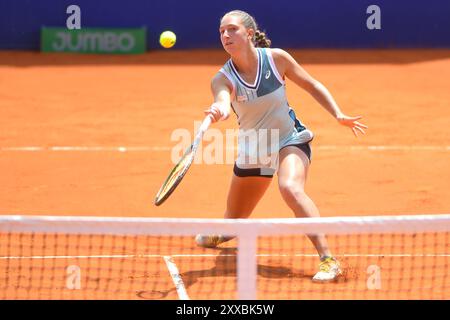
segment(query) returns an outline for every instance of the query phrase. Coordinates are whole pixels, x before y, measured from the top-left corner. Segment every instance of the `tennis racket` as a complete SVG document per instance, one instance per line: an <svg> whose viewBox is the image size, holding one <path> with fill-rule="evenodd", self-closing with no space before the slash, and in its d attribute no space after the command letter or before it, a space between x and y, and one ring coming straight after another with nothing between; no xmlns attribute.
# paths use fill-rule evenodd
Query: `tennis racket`
<svg viewBox="0 0 450 320"><path fill-rule="evenodd" d="M194 159L196 151L202 140L204 134L212 122L212 118L209 114L203 121L193 142L186 150L179 162L175 166L172 170L169 175L164 182L157 194L154 202L156 206L161 205L173 192L179 184L187 172Z"/></svg>

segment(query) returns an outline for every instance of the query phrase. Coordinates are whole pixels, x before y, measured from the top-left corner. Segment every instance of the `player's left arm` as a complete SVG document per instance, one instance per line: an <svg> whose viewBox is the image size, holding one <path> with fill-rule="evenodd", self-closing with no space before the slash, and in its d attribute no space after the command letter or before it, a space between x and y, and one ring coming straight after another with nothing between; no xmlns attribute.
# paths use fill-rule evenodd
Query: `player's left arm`
<svg viewBox="0 0 450 320"><path fill-rule="evenodd" d="M303 68L296 61L289 53L281 49L270 49L278 70L282 76L285 76L305 90L322 106L331 114L335 117L338 122L343 125L351 128L356 137L358 135L358 131L365 134L364 128L365 129L369 128L367 126L359 122L362 116L351 117L344 114L330 93L325 86L315 79Z"/></svg>

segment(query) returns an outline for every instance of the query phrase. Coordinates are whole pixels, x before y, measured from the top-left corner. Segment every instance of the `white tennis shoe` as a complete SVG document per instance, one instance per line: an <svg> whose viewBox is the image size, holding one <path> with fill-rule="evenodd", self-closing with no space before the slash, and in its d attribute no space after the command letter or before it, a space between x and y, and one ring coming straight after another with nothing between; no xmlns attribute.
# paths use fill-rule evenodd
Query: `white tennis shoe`
<svg viewBox="0 0 450 320"><path fill-rule="evenodd" d="M312 280L313 282L322 283L331 282L337 280L342 274L342 270L341 270L339 262L333 257L328 257L326 258L320 262L319 267L319 272L316 273Z"/></svg>

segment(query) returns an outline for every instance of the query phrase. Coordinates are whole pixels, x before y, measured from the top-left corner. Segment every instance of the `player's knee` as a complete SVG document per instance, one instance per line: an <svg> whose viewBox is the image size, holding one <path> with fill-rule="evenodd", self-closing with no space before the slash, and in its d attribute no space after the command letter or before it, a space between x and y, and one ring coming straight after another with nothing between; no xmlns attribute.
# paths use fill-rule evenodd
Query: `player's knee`
<svg viewBox="0 0 450 320"><path fill-rule="evenodd" d="M294 200L298 202L303 201L301 200L307 197L304 190L300 184L294 181L291 181L287 180L289 181L284 181L279 183L279 188L282 195L285 199L290 200Z"/></svg>

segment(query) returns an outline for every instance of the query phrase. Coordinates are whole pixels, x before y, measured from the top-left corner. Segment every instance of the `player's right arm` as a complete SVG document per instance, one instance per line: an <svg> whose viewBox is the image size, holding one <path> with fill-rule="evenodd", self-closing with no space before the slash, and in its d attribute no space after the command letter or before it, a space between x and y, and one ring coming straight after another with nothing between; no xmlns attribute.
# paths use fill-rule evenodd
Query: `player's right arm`
<svg viewBox="0 0 450 320"><path fill-rule="evenodd" d="M231 85L226 77L220 72L218 72L211 81L211 90L214 98L214 102L208 110L205 110L205 114L209 114L213 116L214 122L222 120L226 120L229 116L231 111L231 95L232 89Z"/></svg>

